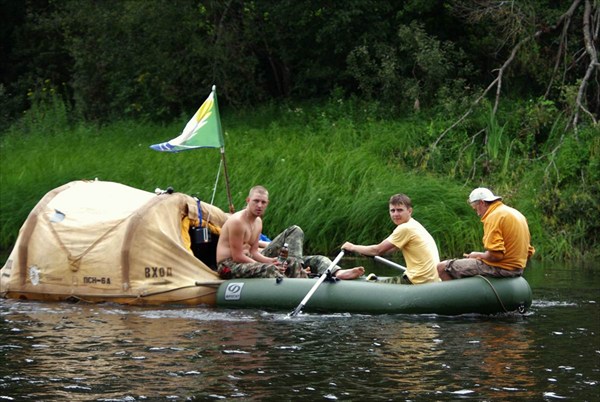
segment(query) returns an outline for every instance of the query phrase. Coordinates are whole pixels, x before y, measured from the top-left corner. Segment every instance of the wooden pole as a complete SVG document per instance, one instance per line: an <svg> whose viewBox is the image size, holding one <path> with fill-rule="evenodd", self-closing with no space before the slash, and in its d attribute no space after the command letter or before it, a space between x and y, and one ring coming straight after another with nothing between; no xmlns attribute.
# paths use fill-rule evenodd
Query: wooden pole
<svg viewBox="0 0 600 402"><path fill-rule="evenodd" d="M229 178L228 173L224 147L221 147L221 155L223 163L225 180L226 182L226 187L229 205L229 212L234 214L235 210L232 200Z"/></svg>

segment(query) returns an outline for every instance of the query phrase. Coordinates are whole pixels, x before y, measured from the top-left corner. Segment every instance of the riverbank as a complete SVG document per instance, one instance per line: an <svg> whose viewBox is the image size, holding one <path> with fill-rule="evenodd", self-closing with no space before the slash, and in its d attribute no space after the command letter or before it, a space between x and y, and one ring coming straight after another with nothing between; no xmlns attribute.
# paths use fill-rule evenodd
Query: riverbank
<svg viewBox="0 0 600 402"><path fill-rule="evenodd" d="M415 218L428 228L438 243L442 258L460 255L465 251L479 248L481 243L481 224L465 201L471 189L480 185L490 187L503 196L507 204L516 207L528 218L538 258L580 258L598 255L598 239L587 235L593 222L582 220L599 206L589 186L578 192L578 206L588 208L573 222L563 198L557 195L553 209L548 210L548 201L560 190L544 182L545 161L524 158L516 152L514 143L506 150L500 146L498 161L509 158L495 175L480 172L478 162L472 161L472 173L465 171L471 152L452 158L456 145L428 152L426 147L434 141L445 122L433 117L410 118L403 121L370 118L370 111L358 112L330 104L319 108L268 107L251 113L221 113L224 130L226 155L234 206L238 210L243 208L248 189L259 183L270 189L271 203L265 218L265 232L274 235L291 224L299 224L306 233L308 251L331 254L346 240L361 243L379 242L393 229L387 213L387 201L393 193L404 192L412 198ZM100 126L89 123L73 124L56 112L18 124L1 135L0 144L2 158L0 202L0 248L10 250L20 227L35 204L50 190L72 180L96 178L121 183L148 191L171 186L177 191L196 195L206 202L211 200L221 155L218 149L203 149L175 154L152 151L148 146L177 137L189 117L164 125L131 121L122 121ZM226 210L228 205L222 169L214 204ZM557 219L563 219L563 230L556 231ZM581 138L596 146L599 141Z"/></svg>

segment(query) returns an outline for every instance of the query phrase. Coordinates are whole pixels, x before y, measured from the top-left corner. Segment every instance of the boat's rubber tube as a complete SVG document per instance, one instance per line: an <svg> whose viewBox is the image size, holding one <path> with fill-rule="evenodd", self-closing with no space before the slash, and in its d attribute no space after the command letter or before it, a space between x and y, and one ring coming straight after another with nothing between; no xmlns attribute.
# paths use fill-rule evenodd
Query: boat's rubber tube
<svg viewBox="0 0 600 402"><path fill-rule="evenodd" d="M362 280L341 280L333 282L327 281L320 286L305 307L304 311L365 313L370 314L427 314L454 315L474 313L489 314L517 311L523 312L531 305L532 299L531 287L523 277L502 279L486 278L478 276L438 283L418 285L403 285L369 282ZM221 284L217 293L217 306L229 308L254 308L270 310L292 310L300 302L315 283L315 279L285 279L278 281L274 279L232 279Z"/></svg>

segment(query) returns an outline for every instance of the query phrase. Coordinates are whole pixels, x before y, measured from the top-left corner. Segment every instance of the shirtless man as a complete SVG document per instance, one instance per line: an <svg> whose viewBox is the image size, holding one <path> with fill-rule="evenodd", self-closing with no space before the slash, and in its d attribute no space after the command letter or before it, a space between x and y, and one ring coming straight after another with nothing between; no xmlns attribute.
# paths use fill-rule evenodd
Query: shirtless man
<svg viewBox="0 0 600 402"><path fill-rule="evenodd" d="M277 257L267 257L259 252L259 238L263 228L262 217L269 203L268 193L267 189L261 186L252 187L246 200L246 208L230 216L222 227L216 251L216 260L219 274L223 279L249 277L276 278L284 277L286 272L289 277L297 277L304 278L308 276L307 272L302 268L301 261L292 259L286 264L282 265L277 261ZM332 269L332 274L341 279L355 279L364 273L364 268L358 267L346 270L342 270L337 267Z"/></svg>

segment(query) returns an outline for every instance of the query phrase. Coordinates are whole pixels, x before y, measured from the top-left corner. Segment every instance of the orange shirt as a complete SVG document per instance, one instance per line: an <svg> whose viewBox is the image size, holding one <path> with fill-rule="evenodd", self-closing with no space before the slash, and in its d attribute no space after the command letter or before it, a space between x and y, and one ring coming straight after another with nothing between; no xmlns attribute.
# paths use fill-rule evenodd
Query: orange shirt
<svg viewBox="0 0 600 402"><path fill-rule="evenodd" d="M528 258L534 254L535 250L530 244L531 238L526 218L520 212L513 208L507 206L500 201L493 202L481 219L483 226L484 233L483 238L483 245L486 250L493 251L502 252L504 257L499 261L482 260L488 265L510 270L525 268Z"/></svg>

